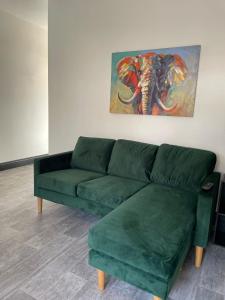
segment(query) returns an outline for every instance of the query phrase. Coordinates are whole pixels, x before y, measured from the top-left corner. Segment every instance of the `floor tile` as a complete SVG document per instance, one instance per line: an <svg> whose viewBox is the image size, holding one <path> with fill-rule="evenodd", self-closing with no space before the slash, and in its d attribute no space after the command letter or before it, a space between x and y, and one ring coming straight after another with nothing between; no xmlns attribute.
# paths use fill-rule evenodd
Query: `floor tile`
<svg viewBox="0 0 225 300"><path fill-rule="evenodd" d="M44 200L44 210L41 216L37 216L36 205L36 200L33 194L33 168L31 165L0 172L0 299L7 300L109 300L151 300L153 295L107 275L107 285L104 291L100 292L97 287L97 277L96 270L88 265L88 253L87 236L89 227L98 222L99 218L78 209L73 209ZM168 300L225 300L225 248L210 244L205 253L202 266L199 270L194 267L194 249L191 250L171 291Z"/></svg>

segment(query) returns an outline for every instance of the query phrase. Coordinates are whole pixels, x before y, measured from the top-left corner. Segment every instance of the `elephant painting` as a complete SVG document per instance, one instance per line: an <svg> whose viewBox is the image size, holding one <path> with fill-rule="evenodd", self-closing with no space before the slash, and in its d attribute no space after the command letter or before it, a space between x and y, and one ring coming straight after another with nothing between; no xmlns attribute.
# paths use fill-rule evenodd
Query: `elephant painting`
<svg viewBox="0 0 225 300"><path fill-rule="evenodd" d="M183 57L177 53L167 51L164 53L160 51L158 54L156 50L147 52L136 55L124 55L123 57L119 56L120 59L116 60L114 71L114 84L116 79L116 83L112 92L113 95L114 107L110 110L115 113L118 106L123 109L129 109L129 113L148 115L180 115L184 115L186 107L181 107L185 105L190 109L191 108L193 114L193 107L189 105L194 103L194 95L197 78L197 70L195 70L198 64L188 66ZM189 56L187 60L193 62ZM192 47L183 47L187 49ZM113 76L112 78L112 86L113 84Z"/></svg>

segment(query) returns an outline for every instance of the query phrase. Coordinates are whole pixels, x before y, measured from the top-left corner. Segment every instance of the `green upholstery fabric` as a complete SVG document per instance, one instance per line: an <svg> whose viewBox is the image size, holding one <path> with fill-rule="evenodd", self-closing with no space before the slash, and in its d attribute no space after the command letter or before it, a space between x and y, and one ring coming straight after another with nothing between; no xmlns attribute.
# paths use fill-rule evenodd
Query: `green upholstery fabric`
<svg viewBox="0 0 225 300"><path fill-rule="evenodd" d="M64 169L66 170L62 170L44 173L39 175L37 175L37 187L42 188L69 195L74 196L76 196L76 190L78 183L89 180L97 178L103 176L102 174L94 172L84 170L76 169Z"/></svg>
<svg viewBox="0 0 225 300"><path fill-rule="evenodd" d="M195 229L194 245L196 245L202 247L206 247L208 243L209 237L212 230L217 200L217 196L219 187L220 179L220 173L214 172L204 181L207 182L213 182L214 184L213 188L211 190L207 191L201 191L198 196L197 214L196 231Z"/></svg>
<svg viewBox="0 0 225 300"><path fill-rule="evenodd" d="M119 140L113 148L114 140L104 139L86 138L80 137L72 156L72 152L52 155L34 161L34 195L58 203L90 212L105 217L98 222L89 232L88 242L91 249L89 253L89 262L93 266L162 298L166 298L192 244L202 247L206 247L212 227L220 179L220 173L212 173L215 164L216 156L212 152L163 144L157 152L157 146L123 140ZM204 181L214 181L214 188L207 192L200 191L200 187ZM106 175L107 167L110 175ZM110 160L112 148L113 152ZM150 180L154 182L149 184Z"/></svg>
<svg viewBox="0 0 225 300"><path fill-rule="evenodd" d="M130 178L147 182L149 179L155 157L158 147L159 146L139 142L127 140L118 140L115 144L113 149L108 171L109 174L118 176Z"/></svg>
<svg viewBox="0 0 225 300"><path fill-rule="evenodd" d="M72 156L72 151L68 151L70 152L59 153L61 154L47 155L49 156L39 158L34 160L34 175L36 175L47 172L70 168L70 164Z"/></svg>
<svg viewBox="0 0 225 300"><path fill-rule="evenodd" d="M39 188L38 187L36 196L38 196L46 200L61 204L68 206L72 208L78 208L82 210L90 213L94 215L100 216L102 217L106 215L113 210L110 208L104 205L98 205L100 204L93 201L91 201L85 200L78 197L70 196L71 195L62 194L58 192L51 191L46 189Z"/></svg>
<svg viewBox="0 0 225 300"><path fill-rule="evenodd" d="M155 274L164 280L168 280L172 275L179 261L180 253L193 233L195 223L197 195L193 193L155 184L150 184L141 190L105 217L89 231L89 244L90 248L110 256L134 267L136 267L148 273Z"/></svg>
<svg viewBox="0 0 225 300"><path fill-rule="evenodd" d="M94 180L84 182L79 184L77 190L77 195L81 198L94 201L100 204L107 205L108 207L115 208L123 202L129 197L142 188L146 185L146 183L130 179L113 176L108 175Z"/></svg>
<svg viewBox="0 0 225 300"><path fill-rule="evenodd" d="M95 138L87 137L79 137L72 156L71 167L73 168L77 168L94 171L96 172L105 173L107 170L112 150L115 141L112 139Z"/></svg>
<svg viewBox="0 0 225 300"><path fill-rule="evenodd" d="M157 274L151 274L142 270L138 268L138 265L135 267L125 263L112 257L97 251L93 250L93 249L89 251L89 264L96 268L105 272L108 274L120 279L146 291L151 293L156 296L160 297L162 299L166 299L173 284L177 276L178 275L186 257L191 244L191 239L187 237L186 247L180 251L180 258L172 277L171 276L168 280L164 280L158 277Z"/></svg>
<svg viewBox="0 0 225 300"><path fill-rule="evenodd" d="M148 292L161 297L164 298L167 292L168 286L167 282L162 280L151 274L142 270L138 269L138 266L134 267L124 262L102 253L94 250L89 250L89 264L96 268L101 270L112 276L114 276Z"/></svg>
<svg viewBox="0 0 225 300"><path fill-rule="evenodd" d="M172 145L164 144L159 147L151 175L151 180L156 183L159 183L171 186L183 188L183 189L196 191L200 190L201 185L207 176L212 173L216 162L216 155L209 151L191 148L181 147Z"/></svg>
<svg viewBox="0 0 225 300"><path fill-rule="evenodd" d="M68 152L66 152L58 154L50 155L40 158L34 160L34 193L37 197L38 196L37 189L38 191L37 179L37 175L47 172L65 169L70 168L70 164L72 155L72 151Z"/></svg>

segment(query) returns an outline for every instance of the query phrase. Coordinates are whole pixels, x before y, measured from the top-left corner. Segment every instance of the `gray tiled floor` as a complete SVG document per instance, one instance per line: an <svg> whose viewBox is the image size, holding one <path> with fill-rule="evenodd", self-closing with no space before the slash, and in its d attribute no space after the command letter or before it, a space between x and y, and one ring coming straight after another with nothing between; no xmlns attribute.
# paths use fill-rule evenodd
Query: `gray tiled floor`
<svg viewBox="0 0 225 300"><path fill-rule="evenodd" d="M44 203L44 211L42 216L37 216L35 199L33 195L33 175L32 166L27 166L0 172L0 299L11 300L96 300L151 300L151 295L123 282L110 277L105 291L101 293L97 290L95 270L87 264L87 229L96 222L97 218L85 213L46 201ZM207 250L201 270L196 270L193 265L193 251L191 251L175 284L169 296L170 300L225 300L225 249L211 244Z"/></svg>

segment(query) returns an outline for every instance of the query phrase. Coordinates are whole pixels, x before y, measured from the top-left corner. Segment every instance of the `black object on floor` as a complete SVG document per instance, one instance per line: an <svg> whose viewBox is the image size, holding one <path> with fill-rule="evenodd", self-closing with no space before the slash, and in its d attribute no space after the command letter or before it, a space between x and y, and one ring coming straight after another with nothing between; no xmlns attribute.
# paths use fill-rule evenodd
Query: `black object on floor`
<svg viewBox="0 0 225 300"><path fill-rule="evenodd" d="M225 177L224 175L221 185L221 189L219 203L217 210L216 222L215 233L215 243L222 246L225 246Z"/></svg>

